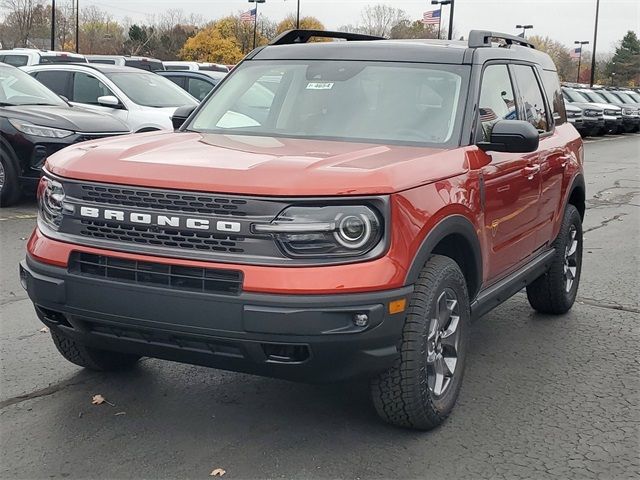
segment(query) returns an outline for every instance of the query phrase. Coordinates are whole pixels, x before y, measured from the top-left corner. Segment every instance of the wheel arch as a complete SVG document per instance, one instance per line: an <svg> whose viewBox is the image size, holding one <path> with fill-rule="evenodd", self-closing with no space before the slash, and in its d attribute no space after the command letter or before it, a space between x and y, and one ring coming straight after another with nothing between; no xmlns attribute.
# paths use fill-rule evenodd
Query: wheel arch
<svg viewBox="0 0 640 480"><path fill-rule="evenodd" d="M4 156L12 163L15 170L19 175L22 171L22 169L18 158L14 150L9 142L4 138L0 135L0 155Z"/></svg>
<svg viewBox="0 0 640 480"><path fill-rule="evenodd" d="M579 212L582 220L584 220L586 208L586 190L584 177L582 174L578 174L573 180L569 189L567 199L565 203L565 210L568 203L575 206Z"/></svg>
<svg viewBox="0 0 640 480"><path fill-rule="evenodd" d="M482 251L476 230L471 221L462 215L452 215L438 222L421 243L420 247L412 262L405 279L407 285L415 283L424 265L432 254L447 256L457 263L466 279L470 300L474 299L481 287L483 275L482 268Z"/></svg>

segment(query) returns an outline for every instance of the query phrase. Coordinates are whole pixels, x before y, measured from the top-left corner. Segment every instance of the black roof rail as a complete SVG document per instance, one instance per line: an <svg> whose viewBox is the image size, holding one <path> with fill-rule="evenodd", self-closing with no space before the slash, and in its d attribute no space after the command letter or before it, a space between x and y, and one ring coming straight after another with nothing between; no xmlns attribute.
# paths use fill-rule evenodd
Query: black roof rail
<svg viewBox="0 0 640 480"><path fill-rule="evenodd" d="M325 38L331 38L342 39L348 41L360 41L383 40L386 38L363 34L344 32L317 30L294 29L286 31L279 35L270 42L269 45L284 45L300 43L307 43L312 37Z"/></svg>
<svg viewBox="0 0 640 480"><path fill-rule="evenodd" d="M468 44L469 48L491 47L491 38L504 40L509 45L516 44L535 49L535 46L522 37L497 32L478 30L473 30L469 33Z"/></svg>

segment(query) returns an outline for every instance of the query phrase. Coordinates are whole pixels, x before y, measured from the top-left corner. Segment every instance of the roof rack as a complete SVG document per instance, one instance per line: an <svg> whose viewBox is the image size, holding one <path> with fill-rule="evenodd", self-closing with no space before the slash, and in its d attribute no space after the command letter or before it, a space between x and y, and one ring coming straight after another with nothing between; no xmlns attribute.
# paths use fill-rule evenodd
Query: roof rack
<svg viewBox="0 0 640 480"><path fill-rule="evenodd" d="M468 44L469 48L491 47L491 38L504 40L509 45L516 44L535 49L534 45L526 40L522 37L497 32L478 30L473 30L469 33Z"/></svg>
<svg viewBox="0 0 640 480"><path fill-rule="evenodd" d="M348 41L360 41L383 40L386 38L363 34L344 32L316 30L292 29L284 32L272 40L268 45L284 45L300 43L307 43L312 37L325 38L333 38L342 39Z"/></svg>

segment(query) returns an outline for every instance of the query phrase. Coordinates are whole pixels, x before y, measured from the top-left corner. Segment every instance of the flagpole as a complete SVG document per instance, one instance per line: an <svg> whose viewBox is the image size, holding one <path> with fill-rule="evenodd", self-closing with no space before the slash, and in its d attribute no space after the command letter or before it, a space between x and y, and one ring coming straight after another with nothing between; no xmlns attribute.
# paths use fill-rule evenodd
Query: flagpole
<svg viewBox="0 0 640 480"><path fill-rule="evenodd" d="M439 4L439 13L438 30L438 34L437 39L440 39L441 33L441 28L442 10L442 4Z"/></svg>
<svg viewBox="0 0 640 480"><path fill-rule="evenodd" d="M253 49L257 48L256 47L257 33L257 28L258 8L258 3L256 0L255 5L256 5L255 10L254 26L253 39Z"/></svg>

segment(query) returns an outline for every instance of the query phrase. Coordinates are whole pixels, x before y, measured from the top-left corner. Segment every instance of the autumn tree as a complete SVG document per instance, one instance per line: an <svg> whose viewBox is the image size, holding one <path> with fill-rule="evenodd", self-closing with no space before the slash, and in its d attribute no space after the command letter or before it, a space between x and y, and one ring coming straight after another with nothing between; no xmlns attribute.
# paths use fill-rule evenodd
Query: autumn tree
<svg viewBox="0 0 640 480"><path fill-rule="evenodd" d="M326 30L325 26L320 20L315 17L309 16L300 18L300 29L319 30ZM295 29L297 28L296 23L296 17L292 14L290 14L277 24L276 33L277 35L285 31Z"/></svg>
<svg viewBox="0 0 640 480"><path fill-rule="evenodd" d="M238 43L237 39L224 35L221 29L218 21L201 30L195 35L187 40L179 53L180 58L191 61L209 62L229 64L234 64L240 61L244 55L242 50ZM222 27L231 27L227 21Z"/></svg>
<svg viewBox="0 0 640 480"><path fill-rule="evenodd" d="M622 86L636 86L640 85L640 41L634 31L628 31L621 41L614 55L611 60L607 65L605 70L607 79L615 77L615 83Z"/></svg>
<svg viewBox="0 0 640 480"><path fill-rule="evenodd" d="M571 58L569 49L559 41L554 40L549 37L533 36L527 38L537 49L546 53L551 57L555 64L561 81L575 81L577 73L577 62ZM588 56L584 55L584 59L588 61Z"/></svg>

